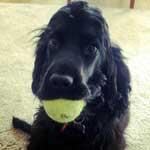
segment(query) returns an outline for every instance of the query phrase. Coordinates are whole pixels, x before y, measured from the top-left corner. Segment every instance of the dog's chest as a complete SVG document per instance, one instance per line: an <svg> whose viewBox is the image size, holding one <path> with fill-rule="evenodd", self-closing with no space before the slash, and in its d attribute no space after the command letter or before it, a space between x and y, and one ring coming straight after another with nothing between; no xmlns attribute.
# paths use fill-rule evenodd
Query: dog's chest
<svg viewBox="0 0 150 150"><path fill-rule="evenodd" d="M55 135L54 133L53 138L48 140L49 145L53 144L51 143L58 145L70 144L72 145L76 144L78 145L86 143L86 144L89 143L90 139L89 141L90 136L88 131L87 130L86 126L80 124L80 125L75 124L73 125L69 125L64 128L63 129L63 125L62 127L59 131L55 132ZM52 135L48 135L51 137L52 137Z"/></svg>

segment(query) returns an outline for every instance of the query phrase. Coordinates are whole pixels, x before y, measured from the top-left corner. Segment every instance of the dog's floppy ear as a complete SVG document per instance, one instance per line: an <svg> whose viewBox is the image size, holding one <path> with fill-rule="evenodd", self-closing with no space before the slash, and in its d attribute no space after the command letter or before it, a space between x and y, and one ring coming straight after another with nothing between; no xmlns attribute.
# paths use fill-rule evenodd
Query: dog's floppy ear
<svg viewBox="0 0 150 150"><path fill-rule="evenodd" d="M98 10L94 9L92 9L94 14L100 25L100 27L98 26L101 30L100 34L101 34L100 38L101 44L101 52L104 59L104 63L102 69L103 73L105 74L107 79L107 83L106 83L103 91L104 93L105 99L107 100L108 104L112 110L116 109L121 110L125 110L128 105L128 95L130 91L130 76L128 68L125 63L124 60L124 59L121 53L121 49L116 45L112 43L111 42L109 35L109 31L107 23ZM122 106L118 105L121 104L122 104Z"/></svg>
<svg viewBox="0 0 150 150"><path fill-rule="evenodd" d="M104 92L105 90L105 99L107 99L108 105L112 112L118 114L116 115L121 115L126 109L128 106L128 96L131 89L130 86L130 76L128 68L124 62L123 57L121 53L121 49L117 46L111 46L108 52L105 66L107 79L107 83Z"/></svg>
<svg viewBox="0 0 150 150"><path fill-rule="evenodd" d="M32 77L33 81L32 82L32 90L35 95L37 95L38 90L39 88L39 84L40 82L43 69L45 63L46 55L47 42L45 41L47 41L46 38L46 29L40 34L39 38L40 38L37 44L36 50L35 53L35 59L33 72Z"/></svg>

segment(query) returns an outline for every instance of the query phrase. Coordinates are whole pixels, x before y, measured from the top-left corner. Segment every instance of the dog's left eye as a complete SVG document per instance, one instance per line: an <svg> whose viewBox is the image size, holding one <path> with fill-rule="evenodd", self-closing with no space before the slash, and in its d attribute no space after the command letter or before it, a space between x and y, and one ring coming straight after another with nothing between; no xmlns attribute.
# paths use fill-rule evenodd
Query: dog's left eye
<svg viewBox="0 0 150 150"><path fill-rule="evenodd" d="M97 52L98 49L97 48L95 45L89 45L86 49L85 47L84 54L85 56L90 57L90 58L95 56Z"/></svg>
<svg viewBox="0 0 150 150"><path fill-rule="evenodd" d="M49 45L48 43L49 47L49 48L54 49L58 49L60 45L59 41L57 39L53 38L52 37L49 41Z"/></svg>

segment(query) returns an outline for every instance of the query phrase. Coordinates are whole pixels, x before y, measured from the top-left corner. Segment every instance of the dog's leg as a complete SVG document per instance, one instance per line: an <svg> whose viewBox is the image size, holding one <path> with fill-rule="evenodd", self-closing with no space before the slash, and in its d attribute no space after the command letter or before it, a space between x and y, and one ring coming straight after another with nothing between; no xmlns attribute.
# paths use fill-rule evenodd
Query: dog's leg
<svg viewBox="0 0 150 150"><path fill-rule="evenodd" d="M27 147L27 150L48 150L47 137L47 130L41 126L39 125L34 126L33 124L31 131L31 134L29 139L29 143Z"/></svg>
<svg viewBox="0 0 150 150"><path fill-rule="evenodd" d="M100 130L98 134L97 134L95 138L93 138L94 149L91 150L125 150L126 146L126 143L124 135L124 131L128 123L129 118L128 111L127 113L123 115L119 118L115 119L110 122L105 124Z"/></svg>
<svg viewBox="0 0 150 150"><path fill-rule="evenodd" d="M126 141L124 136L124 132L128 124L129 120L129 112L127 111L126 113L119 118L115 120L114 121L112 127L112 136L113 134L112 138L112 142L109 147L108 150L125 150L125 149L127 145L126 146Z"/></svg>
<svg viewBox="0 0 150 150"><path fill-rule="evenodd" d="M45 113L45 112L41 107L37 113L36 112L36 117L33 123L31 130L29 141L29 143L27 147L27 150L57 150L57 148L53 147L58 144L55 144L59 142L59 137L57 140L56 132L55 128L56 128L55 124L51 121ZM59 148L58 150L60 150Z"/></svg>
<svg viewBox="0 0 150 150"><path fill-rule="evenodd" d="M24 121L19 119L20 118L13 117L12 122L13 127L22 131L28 134L30 134L31 129L31 125Z"/></svg>
<svg viewBox="0 0 150 150"><path fill-rule="evenodd" d="M13 117L12 121L13 127L22 131L30 135L31 136L29 140L29 144L27 148L27 150L47 150L46 147L46 143L47 137L46 130L39 124L33 125L31 128L31 125L26 122L15 117Z"/></svg>
<svg viewBox="0 0 150 150"><path fill-rule="evenodd" d="M125 150L125 149L127 145L126 146L126 141L124 136L124 132L128 124L129 120L129 111L126 112L126 113L117 120L114 121L113 129L114 133L114 144L116 144L116 148L114 150ZM110 149L112 150L114 149Z"/></svg>

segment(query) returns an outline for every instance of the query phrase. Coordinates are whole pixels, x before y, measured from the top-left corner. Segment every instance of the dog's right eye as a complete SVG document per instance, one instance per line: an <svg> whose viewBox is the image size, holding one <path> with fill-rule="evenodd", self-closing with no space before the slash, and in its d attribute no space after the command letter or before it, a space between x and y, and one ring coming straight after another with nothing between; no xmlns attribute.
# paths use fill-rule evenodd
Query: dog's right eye
<svg viewBox="0 0 150 150"><path fill-rule="evenodd" d="M91 44L92 45L89 45L86 49L85 47L84 54L87 58L94 58L96 54L98 49L97 48L96 46Z"/></svg>
<svg viewBox="0 0 150 150"><path fill-rule="evenodd" d="M49 41L49 44L48 45L50 49L58 49L60 45L59 41L55 38L51 38Z"/></svg>

